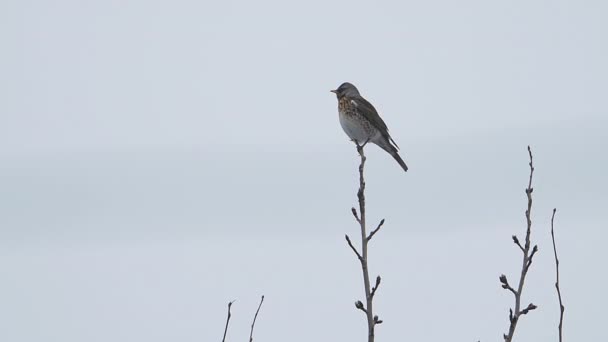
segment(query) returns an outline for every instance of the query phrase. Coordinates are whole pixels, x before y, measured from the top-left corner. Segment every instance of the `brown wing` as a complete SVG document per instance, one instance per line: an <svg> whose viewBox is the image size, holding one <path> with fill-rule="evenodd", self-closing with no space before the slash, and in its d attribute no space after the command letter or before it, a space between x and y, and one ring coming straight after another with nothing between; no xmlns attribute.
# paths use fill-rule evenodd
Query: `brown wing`
<svg viewBox="0 0 608 342"><path fill-rule="evenodd" d="M399 149L398 145L394 141L390 135L388 131L388 127L379 115L377 111L370 102L369 102L364 98L360 96L354 96L350 98L354 102L356 107L358 111L374 125L381 133L384 136L389 140Z"/></svg>

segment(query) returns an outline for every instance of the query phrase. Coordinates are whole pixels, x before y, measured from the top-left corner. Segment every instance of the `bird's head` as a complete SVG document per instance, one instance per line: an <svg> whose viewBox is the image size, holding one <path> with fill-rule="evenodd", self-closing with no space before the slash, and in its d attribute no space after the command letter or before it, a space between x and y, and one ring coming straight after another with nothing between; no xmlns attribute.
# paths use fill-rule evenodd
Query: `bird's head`
<svg viewBox="0 0 608 342"><path fill-rule="evenodd" d="M352 84L348 82L345 82L340 85L337 89L333 90L330 91L334 93L335 93L338 98L341 98L345 96L351 96L360 95L359 92L356 87Z"/></svg>

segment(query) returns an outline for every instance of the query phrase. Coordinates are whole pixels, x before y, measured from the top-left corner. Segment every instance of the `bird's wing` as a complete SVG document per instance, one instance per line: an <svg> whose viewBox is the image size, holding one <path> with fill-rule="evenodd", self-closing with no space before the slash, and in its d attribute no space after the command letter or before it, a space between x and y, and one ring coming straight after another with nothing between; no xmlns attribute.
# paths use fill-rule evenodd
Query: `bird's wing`
<svg viewBox="0 0 608 342"><path fill-rule="evenodd" d="M394 141L390 136L387 126L371 103L364 98L360 96L356 96L351 98L351 100L359 112L365 117L380 131L382 135L386 137L399 149L398 145Z"/></svg>

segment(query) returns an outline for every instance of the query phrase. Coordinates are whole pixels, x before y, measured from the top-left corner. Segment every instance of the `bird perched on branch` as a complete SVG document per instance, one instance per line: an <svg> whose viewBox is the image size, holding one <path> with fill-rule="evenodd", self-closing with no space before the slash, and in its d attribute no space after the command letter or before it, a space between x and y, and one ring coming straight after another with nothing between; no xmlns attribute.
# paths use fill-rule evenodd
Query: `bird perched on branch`
<svg viewBox="0 0 608 342"><path fill-rule="evenodd" d="M360 147L364 146L369 142L376 144L390 154L397 161L404 171L408 171L408 167L398 153L399 148L390 135L387 126L371 103L361 96L357 88L351 83L345 82L336 89L330 91L336 94L338 101L339 120L342 127L345 132L349 137L353 141Z"/></svg>

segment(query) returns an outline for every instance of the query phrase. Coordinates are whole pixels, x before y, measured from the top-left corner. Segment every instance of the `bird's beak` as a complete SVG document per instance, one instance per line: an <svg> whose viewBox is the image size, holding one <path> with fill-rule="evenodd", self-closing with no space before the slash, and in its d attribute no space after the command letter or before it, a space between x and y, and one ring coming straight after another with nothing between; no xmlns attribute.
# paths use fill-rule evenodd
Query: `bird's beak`
<svg viewBox="0 0 608 342"><path fill-rule="evenodd" d="M330 92L337 94L337 90L330 90Z"/></svg>

